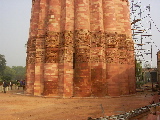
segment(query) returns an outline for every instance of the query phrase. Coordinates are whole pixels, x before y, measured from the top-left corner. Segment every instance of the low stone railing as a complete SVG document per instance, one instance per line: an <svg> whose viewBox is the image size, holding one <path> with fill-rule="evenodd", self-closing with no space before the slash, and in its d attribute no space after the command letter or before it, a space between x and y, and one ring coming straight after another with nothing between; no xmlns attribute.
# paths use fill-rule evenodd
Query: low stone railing
<svg viewBox="0 0 160 120"><path fill-rule="evenodd" d="M159 103L153 104L139 108L125 113L123 114L109 116L97 118L93 118L89 117L88 120L129 120L135 117L148 112L150 111L150 108L158 106L160 106L160 101Z"/></svg>

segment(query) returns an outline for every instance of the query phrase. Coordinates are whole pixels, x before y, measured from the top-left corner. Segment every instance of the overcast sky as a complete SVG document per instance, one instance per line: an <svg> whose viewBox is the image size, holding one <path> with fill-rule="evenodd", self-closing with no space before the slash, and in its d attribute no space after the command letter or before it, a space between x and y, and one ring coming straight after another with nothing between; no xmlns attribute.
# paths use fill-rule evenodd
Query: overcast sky
<svg viewBox="0 0 160 120"><path fill-rule="evenodd" d="M30 18L31 8L31 0L0 0L0 54L5 55L5 56L7 63L8 66L25 66L26 58L26 54L25 45L28 39L29 31Z"/></svg>
<svg viewBox="0 0 160 120"><path fill-rule="evenodd" d="M141 21L137 23L141 23L141 25L137 26L142 28L137 28L143 30L145 29L146 31L142 34L144 35L153 35L150 37L146 37L146 39L143 35L143 39L142 41L144 45L142 47L143 50L136 51L138 55L142 54L143 56L136 57L138 58L136 59L144 60L146 61L142 61L144 67L144 63L151 64L151 67L156 67L157 65L157 57L156 55L158 51L159 48L160 50L160 9L159 11L160 0L134 0L134 2L135 3L140 2L136 5L140 5L141 7L142 14ZM139 37L135 36L137 37L135 38L139 38L139 40L134 43L140 44L140 36ZM143 54L146 53L151 53L151 44L152 46L152 60L151 58L151 54ZM150 9L151 11L149 13L149 9L145 9L148 8L145 6L149 6L150 4ZM140 49L141 47L140 45L139 47L135 45L136 47L136 49ZM150 22L151 24L151 30L147 30L148 29L150 28ZM147 42L153 42L148 44ZM132 5L130 2L130 6ZM137 13L139 13L138 11L137 9ZM139 17L135 18L138 19L138 18ZM132 1L133 1L133 0L129 0ZM147 15L150 14L149 16ZM149 62L146 62L147 61Z"/></svg>
<svg viewBox="0 0 160 120"><path fill-rule="evenodd" d="M29 31L30 18L31 8L31 1L33 0L0 0L0 54L5 55L5 56L7 63L8 66L25 66L26 62L26 50L25 45L28 39ZM144 7L149 4L151 4L151 16L155 23L159 28L160 30L160 9L159 11L160 0L141 0L142 1L142 7ZM155 44L160 48L160 34L157 29L153 25L151 33L153 36L152 38ZM159 50L154 46L153 45L154 50L153 51L153 59L152 66L156 66L156 52ZM146 57L145 59L150 59L150 57ZM146 20L142 21L144 22L148 21ZM139 0L137 0L137 1L141 1Z"/></svg>

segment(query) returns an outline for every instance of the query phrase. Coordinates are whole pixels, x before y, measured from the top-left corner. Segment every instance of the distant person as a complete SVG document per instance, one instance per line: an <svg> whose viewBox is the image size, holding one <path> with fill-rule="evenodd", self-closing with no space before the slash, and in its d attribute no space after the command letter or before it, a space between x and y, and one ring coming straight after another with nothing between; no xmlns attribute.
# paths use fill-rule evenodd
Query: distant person
<svg viewBox="0 0 160 120"><path fill-rule="evenodd" d="M22 83L23 91L25 88L25 80L23 80Z"/></svg>
<svg viewBox="0 0 160 120"><path fill-rule="evenodd" d="M20 85L20 81L18 79L17 81L17 89L19 90Z"/></svg>
<svg viewBox="0 0 160 120"><path fill-rule="evenodd" d="M24 81L20 80L20 87L23 87L23 82Z"/></svg>
<svg viewBox="0 0 160 120"><path fill-rule="evenodd" d="M10 81L9 85L12 91L12 85L13 85L11 81Z"/></svg>
<svg viewBox="0 0 160 120"><path fill-rule="evenodd" d="M3 84L3 92L6 93L6 88L8 85L6 81L4 79Z"/></svg>

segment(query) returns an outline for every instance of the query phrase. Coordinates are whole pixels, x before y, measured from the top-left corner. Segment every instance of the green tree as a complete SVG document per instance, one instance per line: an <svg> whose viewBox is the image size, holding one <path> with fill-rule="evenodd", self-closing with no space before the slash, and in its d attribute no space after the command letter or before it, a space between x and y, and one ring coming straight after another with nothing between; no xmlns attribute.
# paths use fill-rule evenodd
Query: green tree
<svg viewBox="0 0 160 120"><path fill-rule="evenodd" d="M6 65L6 63L5 56L0 54L0 78L3 76Z"/></svg>
<svg viewBox="0 0 160 120"><path fill-rule="evenodd" d="M142 74L142 63L141 62L137 62L136 60L136 76L137 80L142 80L143 75Z"/></svg>
<svg viewBox="0 0 160 120"><path fill-rule="evenodd" d="M26 67L20 66L12 66L12 68L15 72L15 75L14 80L18 80L25 79Z"/></svg>
<svg viewBox="0 0 160 120"><path fill-rule="evenodd" d="M13 69L8 66L7 65L4 71L4 74L2 78L2 79L9 80L13 80L14 79L16 74L14 73L16 73L14 69Z"/></svg>

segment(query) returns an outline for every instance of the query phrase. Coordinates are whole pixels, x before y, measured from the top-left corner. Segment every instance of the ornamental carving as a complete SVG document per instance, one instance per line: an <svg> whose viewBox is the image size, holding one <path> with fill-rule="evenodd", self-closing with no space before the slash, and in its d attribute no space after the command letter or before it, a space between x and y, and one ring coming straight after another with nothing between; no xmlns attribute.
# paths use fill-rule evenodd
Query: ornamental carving
<svg viewBox="0 0 160 120"><path fill-rule="evenodd" d="M90 51L90 48L78 48L80 49L75 49L76 52L82 54L87 54L88 53L89 55Z"/></svg>
<svg viewBox="0 0 160 120"><path fill-rule="evenodd" d="M117 52L119 51L115 50L109 50L107 51L106 52L106 63L117 63L118 57L118 53Z"/></svg>
<svg viewBox="0 0 160 120"><path fill-rule="evenodd" d="M127 51L125 50L121 51L120 49L119 51L119 58L126 58L127 56Z"/></svg>
<svg viewBox="0 0 160 120"><path fill-rule="evenodd" d="M44 63L44 59L45 55L44 57L45 53L44 49L39 50L41 49L37 50L36 53L36 61L34 62L39 63Z"/></svg>
<svg viewBox="0 0 160 120"><path fill-rule="evenodd" d="M35 59L35 63L44 63L44 57L40 57L39 59L39 57Z"/></svg>
<svg viewBox="0 0 160 120"><path fill-rule="evenodd" d="M73 33L72 31L65 31L61 33L60 42L60 46L63 47L68 47L72 46L73 48L73 36L74 38Z"/></svg>
<svg viewBox="0 0 160 120"><path fill-rule="evenodd" d="M90 47L91 43L90 45L91 39L91 34L88 30L84 30L82 29L80 30L76 30L75 33L75 47L79 47L83 46Z"/></svg>
<svg viewBox="0 0 160 120"><path fill-rule="evenodd" d="M65 55L64 58L64 62L73 62L73 55Z"/></svg>
<svg viewBox="0 0 160 120"><path fill-rule="evenodd" d="M27 44L27 52L32 51L36 50L35 49L35 43L36 39L34 38L29 38Z"/></svg>
<svg viewBox="0 0 160 120"><path fill-rule="evenodd" d="M99 55L92 55L91 58L91 62L94 62L92 63L97 62L104 62L104 57Z"/></svg>
<svg viewBox="0 0 160 120"><path fill-rule="evenodd" d="M118 53L119 51L119 63L122 64L126 64L127 62L127 50L123 50L119 49Z"/></svg>
<svg viewBox="0 0 160 120"><path fill-rule="evenodd" d="M36 39L34 39L36 38L32 39L31 44L31 49L35 50L36 46Z"/></svg>
<svg viewBox="0 0 160 120"><path fill-rule="evenodd" d="M119 51L115 50L107 50L106 53L106 57L114 57L118 55L117 52Z"/></svg>
<svg viewBox="0 0 160 120"><path fill-rule="evenodd" d="M90 60L90 48L88 47L86 48L76 48L75 51L75 61L78 62L89 62Z"/></svg>
<svg viewBox="0 0 160 120"><path fill-rule="evenodd" d="M38 50L40 51L36 51L36 57L43 57L45 55L45 51L43 50Z"/></svg>
<svg viewBox="0 0 160 120"><path fill-rule="evenodd" d="M105 53L102 47L100 48L95 48L97 49L92 48L90 52L91 54L91 62L105 62Z"/></svg>
<svg viewBox="0 0 160 120"><path fill-rule="evenodd" d="M90 56L89 55L81 54L76 54L75 59L77 63L80 62L89 62L90 60Z"/></svg>
<svg viewBox="0 0 160 120"><path fill-rule="evenodd" d="M63 63L64 61L64 51L66 50L62 49L59 49L59 63Z"/></svg>
<svg viewBox="0 0 160 120"><path fill-rule="evenodd" d="M126 41L127 46L127 50L130 51L134 51L134 43L131 39Z"/></svg>
<svg viewBox="0 0 160 120"><path fill-rule="evenodd" d="M104 44L104 38L105 40L104 35L100 30L99 32L97 32L91 33L91 47L102 47Z"/></svg>
<svg viewBox="0 0 160 120"><path fill-rule="evenodd" d="M45 47L44 37L42 40L38 40L38 38L37 38L35 43L36 45L35 44L36 47L34 48L39 49L44 49Z"/></svg>
<svg viewBox="0 0 160 120"><path fill-rule="evenodd" d="M48 31L47 36L45 40L45 43L46 47L54 47L58 48L59 47L60 37L60 33L58 32L49 32Z"/></svg>
<svg viewBox="0 0 160 120"><path fill-rule="evenodd" d="M116 48L118 44L117 38L117 34L116 33L114 34L110 33L106 33L105 35L106 43L106 47L109 48Z"/></svg>
<svg viewBox="0 0 160 120"><path fill-rule="evenodd" d="M32 45L31 43L31 39L28 39L27 44L27 49L30 49Z"/></svg>
<svg viewBox="0 0 160 120"><path fill-rule="evenodd" d="M115 62L114 58L108 57L106 59L106 63L115 63Z"/></svg>
<svg viewBox="0 0 160 120"><path fill-rule="evenodd" d="M118 41L118 48L121 49L126 49L127 46L126 41L126 34L118 34L118 39L117 37Z"/></svg>
<svg viewBox="0 0 160 120"><path fill-rule="evenodd" d="M58 55L59 51L57 47L57 49L53 48L46 48L46 52L45 61L47 63L57 63L59 60L59 55L58 57L59 53Z"/></svg>
<svg viewBox="0 0 160 120"><path fill-rule="evenodd" d="M26 59L27 63L28 64L34 64L35 62L35 51L29 51L29 53L27 55L27 61Z"/></svg>
<svg viewBox="0 0 160 120"><path fill-rule="evenodd" d="M75 61L78 62L89 62L90 60L90 52L88 53L80 53L76 52L75 55Z"/></svg>
<svg viewBox="0 0 160 120"><path fill-rule="evenodd" d="M135 63L134 53L132 51L128 51L127 54L127 63L130 65L136 64Z"/></svg>
<svg viewBox="0 0 160 120"><path fill-rule="evenodd" d="M60 63L65 62L73 62L73 52L72 48L63 48L65 49L60 49L59 52L59 61Z"/></svg>
<svg viewBox="0 0 160 120"><path fill-rule="evenodd" d="M35 49L36 51L35 46L35 42L36 38L34 37L30 38L29 37L27 44L27 59L26 60L27 64L34 64L35 62L35 55L36 57Z"/></svg>

